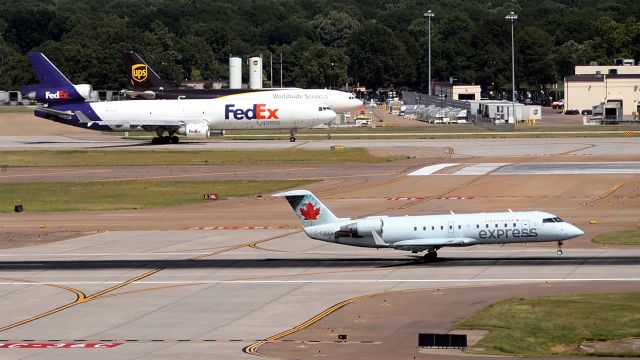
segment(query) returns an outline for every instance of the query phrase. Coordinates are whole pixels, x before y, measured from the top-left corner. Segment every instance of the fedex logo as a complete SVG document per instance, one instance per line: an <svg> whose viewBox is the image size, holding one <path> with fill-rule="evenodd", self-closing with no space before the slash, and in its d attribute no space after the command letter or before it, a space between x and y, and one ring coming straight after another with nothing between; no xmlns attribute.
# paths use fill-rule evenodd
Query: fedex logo
<svg viewBox="0 0 640 360"><path fill-rule="evenodd" d="M53 92L46 91L45 94L45 99L69 99L70 97L68 92L60 90Z"/></svg>
<svg viewBox="0 0 640 360"><path fill-rule="evenodd" d="M275 109L265 108L266 104L254 104L252 108L246 109L239 109L235 108L235 104L225 104L225 120L229 120L232 116L236 120L241 120L245 119L250 120L260 120L275 119L279 119L278 115L277 113L279 109Z"/></svg>

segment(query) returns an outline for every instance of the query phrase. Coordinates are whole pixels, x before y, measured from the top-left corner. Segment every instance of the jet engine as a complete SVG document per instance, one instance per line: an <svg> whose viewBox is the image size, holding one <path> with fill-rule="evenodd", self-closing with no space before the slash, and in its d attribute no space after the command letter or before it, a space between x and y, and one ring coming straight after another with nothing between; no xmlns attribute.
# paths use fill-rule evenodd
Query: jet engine
<svg viewBox="0 0 640 360"><path fill-rule="evenodd" d="M92 87L88 84L81 84L79 85L74 85L73 88L53 87L33 86L24 87L30 91L22 95L28 99L43 103L52 103L72 101L81 101L90 100L91 98Z"/></svg>
<svg viewBox="0 0 640 360"><path fill-rule="evenodd" d="M188 138L198 138L202 139L204 138L208 138L210 134L209 126L205 123L190 123L180 127L176 132L178 135L182 135Z"/></svg>
<svg viewBox="0 0 640 360"><path fill-rule="evenodd" d="M366 236L370 236L373 231L379 234L381 234L383 230L383 219L379 217L373 218L367 218L361 219L354 223L348 224L341 227L339 231L336 235L341 236L361 237Z"/></svg>

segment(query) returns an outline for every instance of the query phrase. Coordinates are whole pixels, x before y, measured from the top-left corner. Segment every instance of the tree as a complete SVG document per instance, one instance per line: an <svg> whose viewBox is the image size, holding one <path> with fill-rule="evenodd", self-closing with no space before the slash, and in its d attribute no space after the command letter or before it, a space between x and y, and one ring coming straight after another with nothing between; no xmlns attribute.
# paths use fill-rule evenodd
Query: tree
<svg viewBox="0 0 640 360"><path fill-rule="evenodd" d="M356 82L362 83L371 88L376 89L404 83L413 79L405 78L412 69L404 44L396 38L395 34L388 28L373 22L367 22L351 33L347 51L347 55L351 60L349 70Z"/></svg>
<svg viewBox="0 0 640 360"><path fill-rule="evenodd" d="M517 78L518 83L526 83L531 87L535 85L556 83L556 71L554 66L552 50L553 46L553 41L550 35L540 28L528 26L522 29L518 34L517 48L518 60L517 66L520 79Z"/></svg>
<svg viewBox="0 0 640 360"><path fill-rule="evenodd" d="M347 14L342 12L331 11L326 15L316 15L311 22L312 29L314 28L321 43L327 47L342 47L346 46L349 37L352 31L359 27L359 22Z"/></svg>

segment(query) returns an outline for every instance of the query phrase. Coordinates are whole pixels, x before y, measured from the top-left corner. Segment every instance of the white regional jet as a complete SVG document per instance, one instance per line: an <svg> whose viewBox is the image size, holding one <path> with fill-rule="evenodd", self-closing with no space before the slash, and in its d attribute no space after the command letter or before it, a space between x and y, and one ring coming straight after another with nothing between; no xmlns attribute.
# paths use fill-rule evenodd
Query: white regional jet
<svg viewBox="0 0 640 360"><path fill-rule="evenodd" d="M415 253L426 251L425 260L436 260L438 249L450 246L457 247L484 244L526 243L533 242L558 242L557 254L562 255L562 242L585 234L580 229L554 215L539 211L502 212L457 214L416 216L372 216L359 219L338 218L308 190L296 190L272 195L286 198L304 227L305 234L313 239L354 246L374 248L389 248L408 251Z"/></svg>

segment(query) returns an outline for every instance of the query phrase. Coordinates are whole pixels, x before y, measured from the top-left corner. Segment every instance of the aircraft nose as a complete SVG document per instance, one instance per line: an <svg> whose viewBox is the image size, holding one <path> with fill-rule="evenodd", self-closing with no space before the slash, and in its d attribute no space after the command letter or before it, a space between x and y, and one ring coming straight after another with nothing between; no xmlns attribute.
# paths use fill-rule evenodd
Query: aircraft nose
<svg viewBox="0 0 640 360"><path fill-rule="evenodd" d="M584 232L580 229L577 227L573 225L570 225L570 227L568 230L569 235L573 237L578 237L584 235Z"/></svg>

